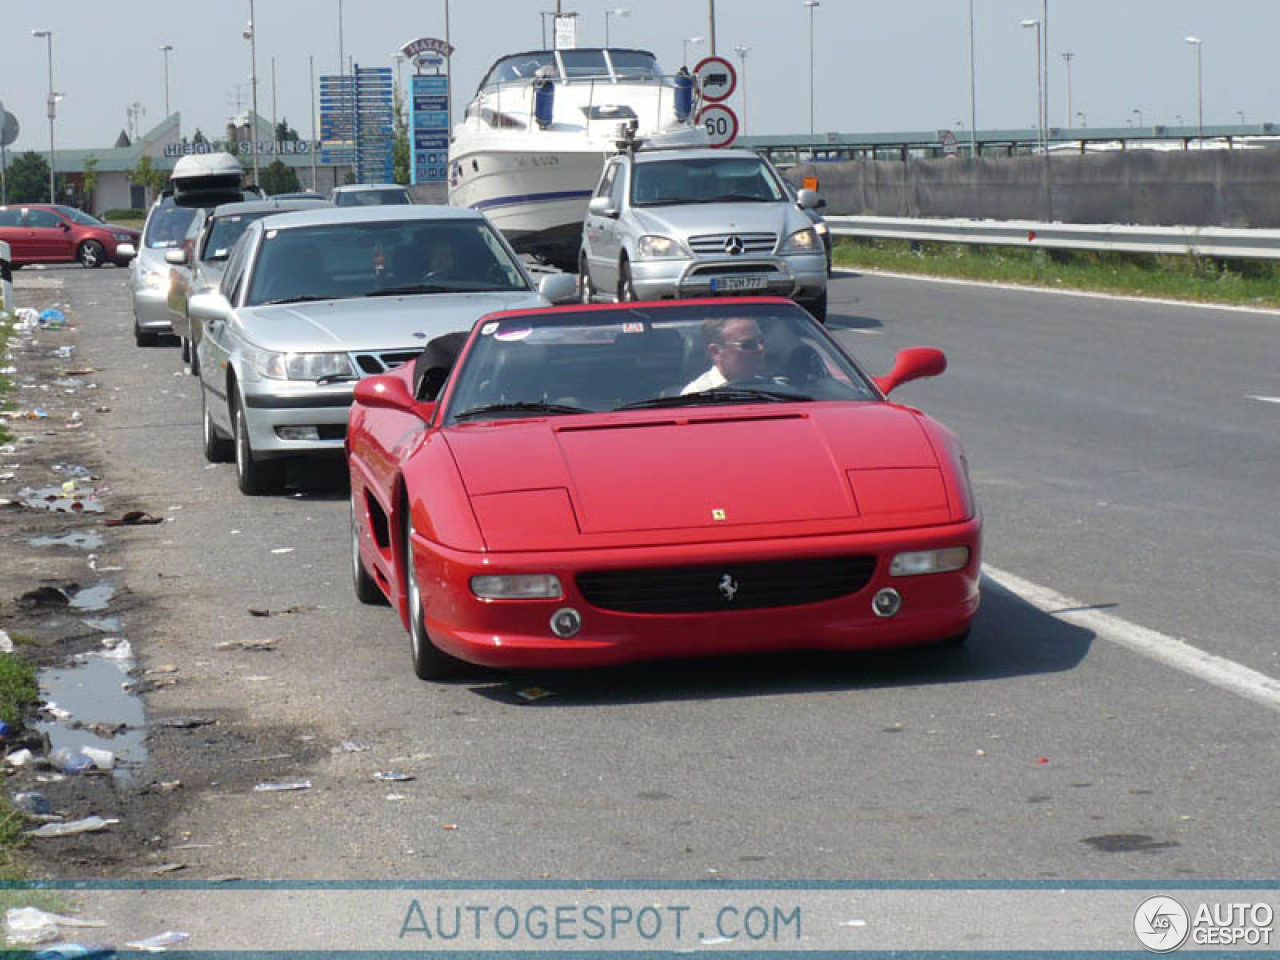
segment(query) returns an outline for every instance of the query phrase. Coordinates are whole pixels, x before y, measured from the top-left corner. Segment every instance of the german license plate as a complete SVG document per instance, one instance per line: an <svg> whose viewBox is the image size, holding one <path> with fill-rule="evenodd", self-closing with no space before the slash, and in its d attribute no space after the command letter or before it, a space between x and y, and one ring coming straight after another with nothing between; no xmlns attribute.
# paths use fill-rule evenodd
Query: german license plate
<svg viewBox="0 0 1280 960"><path fill-rule="evenodd" d="M737 276L715 277L711 278L711 289L713 293L732 293L768 289L768 277L760 275L739 275Z"/></svg>

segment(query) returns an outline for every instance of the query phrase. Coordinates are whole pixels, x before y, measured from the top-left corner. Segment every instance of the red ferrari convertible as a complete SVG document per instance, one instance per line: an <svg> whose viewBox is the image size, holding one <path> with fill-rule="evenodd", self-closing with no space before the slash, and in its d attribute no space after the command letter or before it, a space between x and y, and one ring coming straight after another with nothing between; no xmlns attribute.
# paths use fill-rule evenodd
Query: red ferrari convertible
<svg viewBox="0 0 1280 960"><path fill-rule="evenodd" d="M885 400L897 385L945 370L942 352L921 347L901 351L890 374L871 378L807 312L786 300L760 298L587 306L491 314L471 330L432 341L416 362L357 384L346 440L351 482L353 578L362 602L391 601L410 633L414 670L423 680L445 677L462 662L505 668L585 667L643 659L793 649L862 649L963 641L979 603L981 523L958 438L920 411Z"/></svg>

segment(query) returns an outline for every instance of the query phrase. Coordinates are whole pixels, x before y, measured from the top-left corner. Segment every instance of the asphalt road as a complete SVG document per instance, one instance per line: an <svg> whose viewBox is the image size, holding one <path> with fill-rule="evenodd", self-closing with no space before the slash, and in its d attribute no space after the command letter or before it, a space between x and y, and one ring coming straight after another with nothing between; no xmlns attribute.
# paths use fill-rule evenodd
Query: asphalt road
<svg viewBox="0 0 1280 960"><path fill-rule="evenodd" d="M197 877L556 879L585 878L686 880L1248 878L1280 876L1277 705L1260 685L1251 696L1207 681L1192 655L1179 667L1120 642L1138 632L1158 650L1177 637L1242 668L1280 678L1274 585L1280 581L1280 520L1272 504L1280 460L1280 405L1250 396L1280 396L1280 317L873 277L839 278L832 286L832 329L878 374L899 347L926 342L946 349L952 368L941 379L908 385L898 397L938 416L965 439L987 527L986 563L1079 605L1072 614L990 582L969 648L881 657L786 657L682 663L567 675L477 675L450 685L424 685L411 675L407 638L390 609L361 607L349 592L346 489L340 472L310 471L295 494L249 499L236 492L231 466L207 466L200 453L199 395L173 347L135 348L122 270L57 269L81 328L80 360L93 364L114 411L100 423L107 479L118 496L171 522L127 531L116 554L122 585L141 607L125 627L145 666L175 664L183 682L148 695L150 714L201 713L219 718L180 750L156 749L146 781L184 775L153 844ZM254 794L255 782L310 779L305 792ZM243 638L275 641L273 651L218 650L216 644ZM375 782L374 770L412 772L411 782ZM554 695L524 704L517 692L535 684Z"/></svg>

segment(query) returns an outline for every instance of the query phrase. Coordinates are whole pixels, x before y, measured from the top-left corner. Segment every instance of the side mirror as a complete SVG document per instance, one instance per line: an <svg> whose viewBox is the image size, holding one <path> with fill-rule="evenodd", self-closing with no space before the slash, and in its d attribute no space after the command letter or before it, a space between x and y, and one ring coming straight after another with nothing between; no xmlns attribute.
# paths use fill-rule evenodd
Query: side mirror
<svg viewBox="0 0 1280 960"><path fill-rule="evenodd" d="M800 189L797 195L797 205L802 209L815 209L820 205L821 197L814 191L807 189Z"/></svg>
<svg viewBox="0 0 1280 960"><path fill-rule="evenodd" d="M192 320L197 320L204 324L225 322L229 318L232 308L225 296L216 289L211 291L194 295L188 300L188 314Z"/></svg>
<svg viewBox="0 0 1280 960"><path fill-rule="evenodd" d="M425 420L430 417L434 404L421 404L415 401L403 379L393 375L377 375L362 379L356 385L354 391L354 401L366 407L395 410L413 415Z"/></svg>
<svg viewBox="0 0 1280 960"><path fill-rule="evenodd" d="M612 218L616 218L619 215L617 209L613 207L611 198L606 196L594 197L589 201L588 208L589 213L593 215Z"/></svg>
<svg viewBox="0 0 1280 960"><path fill-rule="evenodd" d="M183 248L177 248L166 251L165 256L166 262L172 265L184 265L188 262L187 251Z"/></svg>
<svg viewBox="0 0 1280 960"><path fill-rule="evenodd" d="M945 354L937 348L921 346L903 349L897 354L893 368L886 376L872 378L882 392L887 395L902 384L918 379L940 375L946 370L947 364Z"/></svg>
<svg viewBox="0 0 1280 960"><path fill-rule="evenodd" d="M544 275L538 283L538 294L553 304L576 301L578 294L578 281L576 275L563 273Z"/></svg>

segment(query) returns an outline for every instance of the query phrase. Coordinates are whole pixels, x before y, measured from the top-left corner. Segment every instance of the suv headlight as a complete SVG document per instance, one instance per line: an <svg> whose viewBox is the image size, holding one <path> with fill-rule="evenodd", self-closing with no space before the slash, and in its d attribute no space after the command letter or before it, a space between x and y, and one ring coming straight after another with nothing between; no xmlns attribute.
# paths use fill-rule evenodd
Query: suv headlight
<svg viewBox="0 0 1280 960"><path fill-rule="evenodd" d="M682 244L669 237L657 235L644 235L638 239L636 247L638 257L645 259L680 258L689 256Z"/></svg>
<svg viewBox="0 0 1280 960"><path fill-rule="evenodd" d="M817 232L812 226L791 234L782 245L780 253L785 254L799 254L816 252L821 249L821 242Z"/></svg>
<svg viewBox="0 0 1280 960"><path fill-rule="evenodd" d="M354 376L354 371L349 356L343 353L287 353L259 352L256 357L258 372L266 378L284 380L308 380L313 381L326 377Z"/></svg>

